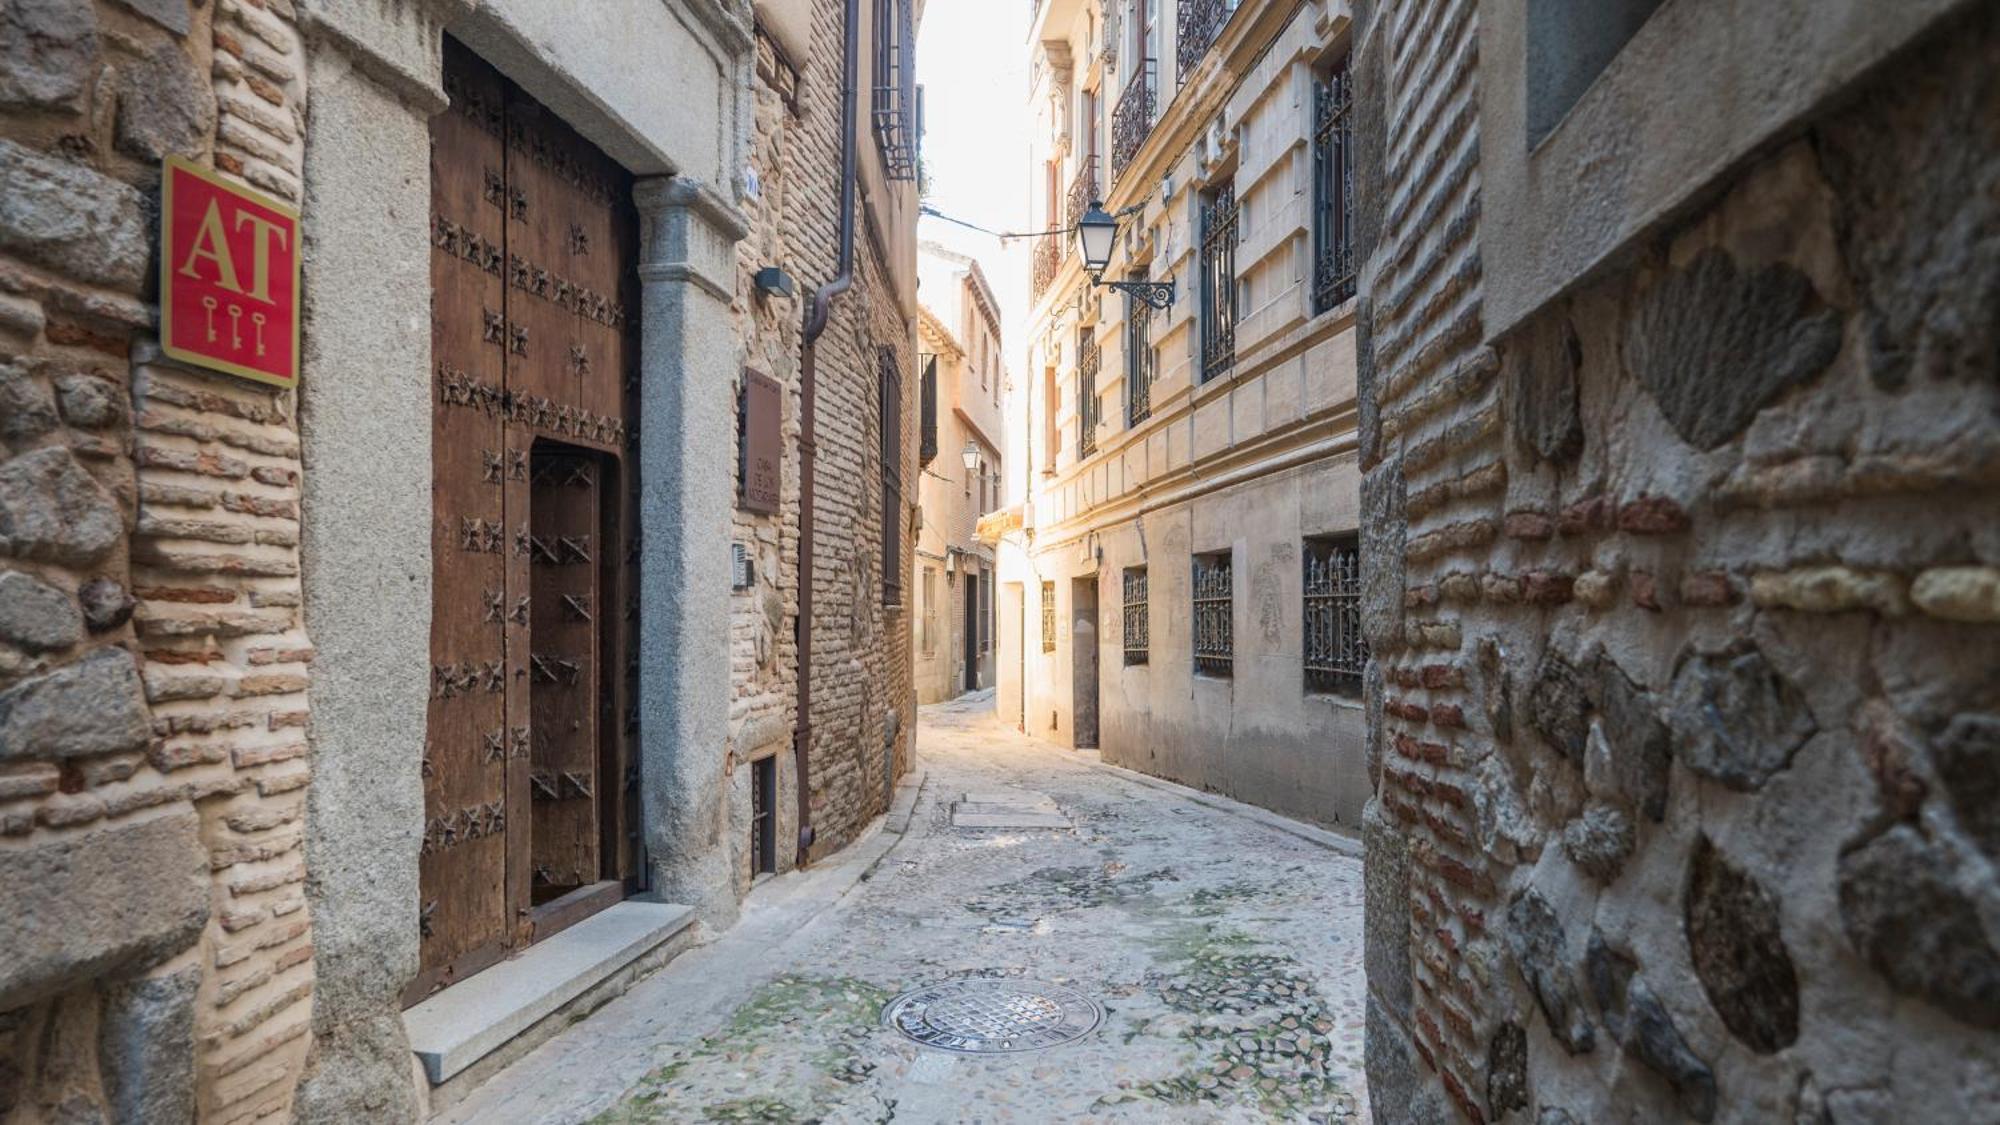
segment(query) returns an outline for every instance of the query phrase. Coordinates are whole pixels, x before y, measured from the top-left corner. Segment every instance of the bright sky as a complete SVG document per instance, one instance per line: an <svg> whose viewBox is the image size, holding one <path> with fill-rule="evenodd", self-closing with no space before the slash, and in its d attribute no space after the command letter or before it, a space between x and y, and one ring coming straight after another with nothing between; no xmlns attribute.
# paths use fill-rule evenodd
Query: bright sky
<svg viewBox="0 0 2000 1125"><path fill-rule="evenodd" d="M917 48L918 80L925 88L925 130L922 153L929 175L929 205L944 213L993 230L1024 230L1028 198L1026 52L1029 0L928 0L924 7ZM1010 378L1017 378L1024 353L1024 317L1027 310L1028 242L1016 239L1004 249L993 237L924 216L918 235L978 259L1002 305L1004 354ZM936 309L948 323L956 322L950 309Z"/></svg>

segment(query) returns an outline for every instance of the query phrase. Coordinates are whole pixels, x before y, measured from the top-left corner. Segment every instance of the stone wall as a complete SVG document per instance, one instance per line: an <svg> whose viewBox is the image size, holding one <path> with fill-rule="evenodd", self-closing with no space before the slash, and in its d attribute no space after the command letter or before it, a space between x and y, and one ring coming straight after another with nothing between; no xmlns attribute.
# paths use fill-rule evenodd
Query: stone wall
<svg viewBox="0 0 2000 1125"><path fill-rule="evenodd" d="M183 154L296 206L300 198L304 89L301 45L287 0L219 0L196 11L178 0L19 0L0 10L0 440L0 896L17 922L0 962L0 1113L123 1120L245 1119L286 1110L305 1046L313 973L299 824L307 785L305 688L313 651L299 618L299 452L293 395L164 362L153 341L160 160Z"/></svg>
<svg viewBox="0 0 2000 1125"><path fill-rule="evenodd" d="M914 714L908 607L914 604L908 588L899 607L882 606L882 529L877 398L878 350L892 348L903 376L901 571L907 575L915 535L909 519L917 500L914 278L890 274L863 204L857 221L854 287L834 302L830 323L818 342L813 743L810 766L816 857L829 856L885 808L889 779L905 770ZM751 157L756 189L743 205L752 228L739 247L735 314L747 363L783 383L781 503L772 516L737 510L731 532L755 560L756 581L731 597L731 764L778 754L778 862L783 871L796 862L796 779L791 752L797 665L800 367L804 304L836 269L841 68L844 3L816 0L803 58L786 52L770 35L758 34ZM730 775L730 844L743 887L749 880L750 773L738 768ZM797 291L791 298L760 295L750 281L757 270L775 264L791 275ZM863 120L860 160L877 160Z"/></svg>
<svg viewBox="0 0 2000 1125"><path fill-rule="evenodd" d="M1590 1122L1628 1117L1709 1121L1975 1120L1990 1112L2000 1048L2000 850L1992 812L2000 763L2000 501L2000 322L1995 319L2000 219L2000 7L1974 3L1738 168L1687 191L1690 205L1499 339L1488 334L1481 310L1479 19L1519 5L1387 1L1361 12L1362 183L1367 204L1361 388L1373 798L1368 811L1368 1072L1377 1120Z"/></svg>

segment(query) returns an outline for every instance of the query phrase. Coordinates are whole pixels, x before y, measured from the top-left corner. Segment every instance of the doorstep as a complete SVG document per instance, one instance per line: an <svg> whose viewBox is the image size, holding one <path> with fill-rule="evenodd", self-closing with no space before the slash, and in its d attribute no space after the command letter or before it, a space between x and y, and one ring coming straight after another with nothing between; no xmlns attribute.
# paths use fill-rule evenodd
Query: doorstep
<svg viewBox="0 0 2000 1125"><path fill-rule="evenodd" d="M612 906L419 1003L403 1014L412 1049L433 1086L442 1084L688 928L694 920L691 906L628 900Z"/></svg>

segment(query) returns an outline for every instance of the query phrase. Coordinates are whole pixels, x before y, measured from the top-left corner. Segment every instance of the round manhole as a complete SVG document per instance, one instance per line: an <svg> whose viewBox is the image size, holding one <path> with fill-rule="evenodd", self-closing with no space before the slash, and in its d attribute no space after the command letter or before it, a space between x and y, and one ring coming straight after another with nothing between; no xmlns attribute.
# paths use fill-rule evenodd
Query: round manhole
<svg viewBox="0 0 2000 1125"><path fill-rule="evenodd" d="M936 984L905 993L891 1001L884 1010L883 1021L909 1039L926 1046L962 1053L1003 1053L1041 1049L1074 1041L1094 1031L1103 1018L1103 1008L1095 1001L1071 988L1037 981L967 979Z"/></svg>

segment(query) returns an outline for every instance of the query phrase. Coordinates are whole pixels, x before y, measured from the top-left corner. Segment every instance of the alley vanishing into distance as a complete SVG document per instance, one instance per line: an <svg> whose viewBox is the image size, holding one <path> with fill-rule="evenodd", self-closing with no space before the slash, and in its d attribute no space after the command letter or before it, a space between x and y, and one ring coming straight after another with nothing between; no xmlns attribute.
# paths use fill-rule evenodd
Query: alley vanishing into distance
<svg viewBox="0 0 2000 1125"><path fill-rule="evenodd" d="M736 929L677 960L500 1074L440 1120L467 1123L770 1121L776 1122L1345 1121L1364 1119L1361 865L1339 838L1220 798L1200 797L1003 728L985 691L920 711L916 768L882 828L830 865L773 878L751 892ZM1027 1032L1078 1030L1102 1010L1102 1025L1064 1044L989 1053L924 1049L882 1016L901 993L964 980L978 983L970 1003L932 1002L918 1029L1020 1019ZM1025 998L1043 985L1054 1006Z"/></svg>

